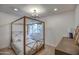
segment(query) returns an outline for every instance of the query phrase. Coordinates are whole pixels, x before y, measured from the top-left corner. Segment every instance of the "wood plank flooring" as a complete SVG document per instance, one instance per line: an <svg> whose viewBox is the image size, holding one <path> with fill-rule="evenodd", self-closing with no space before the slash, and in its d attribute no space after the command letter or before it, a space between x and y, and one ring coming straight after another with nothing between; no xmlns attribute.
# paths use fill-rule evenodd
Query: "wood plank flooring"
<svg viewBox="0 0 79 59"><path fill-rule="evenodd" d="M34 55L54 55L55 53L55 48L51 46L47 45L46 45L44 49L41 50L37 53ZM14 55L13 51L9 48L2 48L4 49L0 49L0 55Z"/></svg>
<svg viewBox="0 0 79 59"><path fill-rule="evenodd" d="M36 55L54 55L55 53L55 48L51 46L47 45L46 45L44 49L40 50L37 54L36 52Z"/></svg>
<svg viewBox="0 0 79 59"><path fill-rule="evenodd" d="M0 55L15 55L13 51L9 48L2 48L4 49L0 49Z"/></svg>

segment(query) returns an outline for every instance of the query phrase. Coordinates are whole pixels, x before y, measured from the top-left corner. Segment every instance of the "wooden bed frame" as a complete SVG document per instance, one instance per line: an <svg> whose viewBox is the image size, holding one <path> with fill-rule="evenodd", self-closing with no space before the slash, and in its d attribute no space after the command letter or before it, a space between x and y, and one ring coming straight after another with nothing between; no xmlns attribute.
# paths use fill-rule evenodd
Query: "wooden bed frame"
<svg viewBox="0 0 79 59"><path fill-rule="evenodd" d="M24 45L23 43L24 49L24 55L26 55L26 51L25 53L26 49L25 46L26 48L26 42L25 44L26 40L25 42L26 38L26 30L25 32L26 28L26 23L24 22L26 22L28 18L34 20L38 21L43 23L43 42L44 40L43 44L44 43L40 49L33 54L37 53L37 52L45 47L45 22L35 19L25 16L23 17L22 17L12 22L11 23L11 40L10 44L11 48L14 52L16 55L16 53L12 46L12 41L13 43L12 36L12 24L17 21L23 19L23 35Z"/></svg>

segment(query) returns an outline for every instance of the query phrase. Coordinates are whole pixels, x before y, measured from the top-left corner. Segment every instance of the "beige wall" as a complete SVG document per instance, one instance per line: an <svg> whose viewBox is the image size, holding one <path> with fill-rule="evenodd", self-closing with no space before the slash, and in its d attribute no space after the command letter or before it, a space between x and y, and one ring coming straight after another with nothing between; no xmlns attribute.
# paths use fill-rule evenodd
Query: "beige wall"
<svg viewBox="0 0 79 59"><path fill-rule="evenodd" d="M1 12L0 13L0 48L4 48L9 46L10 42L10 22L11 22L17 18L17 17L11 15Z"/></svg>
<svg viewBox="0 0 79 59"><path fill-rule="evenodd" d="M70 29L74 28L74 22L75 24L74 20L75 22L74 17L74 11L70 11L72 12L67 12L60 14L52 16L52 15L42 19L45 20L46 20L46 30L45 28L46 32L45 31L46 35L45 37L46 39L46 44L48 44L55 47L57 46L63 36L67 37L68 35L68 31L69 33Z"/></svg>
<svg viewBox="0 0 79 59"><path fill-rule="evenodd" d="M0 48L4 48L9 46L10 44L11 35L10 32L11 31L10 24L11 22L19 18L21 18L13 15L11 15L6 13L0 12Z"/></svg>
<svg viewBox="0 0 79 59"><path fill-rule="evenodd" d="M46 40L45 41L47 42L45 43L55 47L57 46L63 36L68 36L68 31L72 28L73 28L75 23L74 16L74 11L70 11L72 12L66 12L61 14L55 15L53 17L53 15L43 18L40 19L43 21L45 21L45 25L46 23L45 27L46 25L45 30L46 32L45 33L46 37L45 35ZM0 12L0 48L3 48L9 46L10 42L10 27L8 23L9 23L18 18L20 17L15 17L15 16Z"/></svg>
<svg viewBox="0 0 79 59"><path fill-rule="evenodd" d="M75 11L75 27L79 25L79 5L77 5Z"/></svg>

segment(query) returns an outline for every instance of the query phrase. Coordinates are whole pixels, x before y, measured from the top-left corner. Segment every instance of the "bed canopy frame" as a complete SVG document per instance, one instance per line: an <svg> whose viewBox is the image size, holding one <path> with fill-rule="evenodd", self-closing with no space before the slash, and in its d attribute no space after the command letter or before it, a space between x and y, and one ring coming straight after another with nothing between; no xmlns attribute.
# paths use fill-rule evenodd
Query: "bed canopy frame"
<svg viewBox="0 0 79 59"><path fill-rule="evenodd" d="M20 55L29 55L30 53L30 55L33 54L34 54L40 50L44 48L45 44L45 23L42 21L35 19L25 16L21 18L16 20L11 23L11 41L10 45L12 50L13 50L15 54Z"/></svg>

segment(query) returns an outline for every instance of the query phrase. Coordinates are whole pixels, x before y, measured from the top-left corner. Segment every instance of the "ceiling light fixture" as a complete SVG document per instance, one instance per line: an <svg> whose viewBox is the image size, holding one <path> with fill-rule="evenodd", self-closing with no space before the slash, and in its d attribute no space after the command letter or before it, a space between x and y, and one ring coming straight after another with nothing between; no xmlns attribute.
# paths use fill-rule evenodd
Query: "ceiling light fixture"
<svg viewBox="0 0 79 59"><path fill-rule="evenodd" d="M34 18L38 17L38 13L36 9L34 9L32 13L32 17L34 17Z"/></svg>
<svg viewBox="0 0 79 59"><path fill-rule="evenodd" d="M54 8L54 11L58 11L58 8Z"/></svg>
<svg viewBox="0 0 79 59"><path fill-rule="evenodd" d="M18 11L18 9L16 8L14 8L14 11Z"/></svg>

